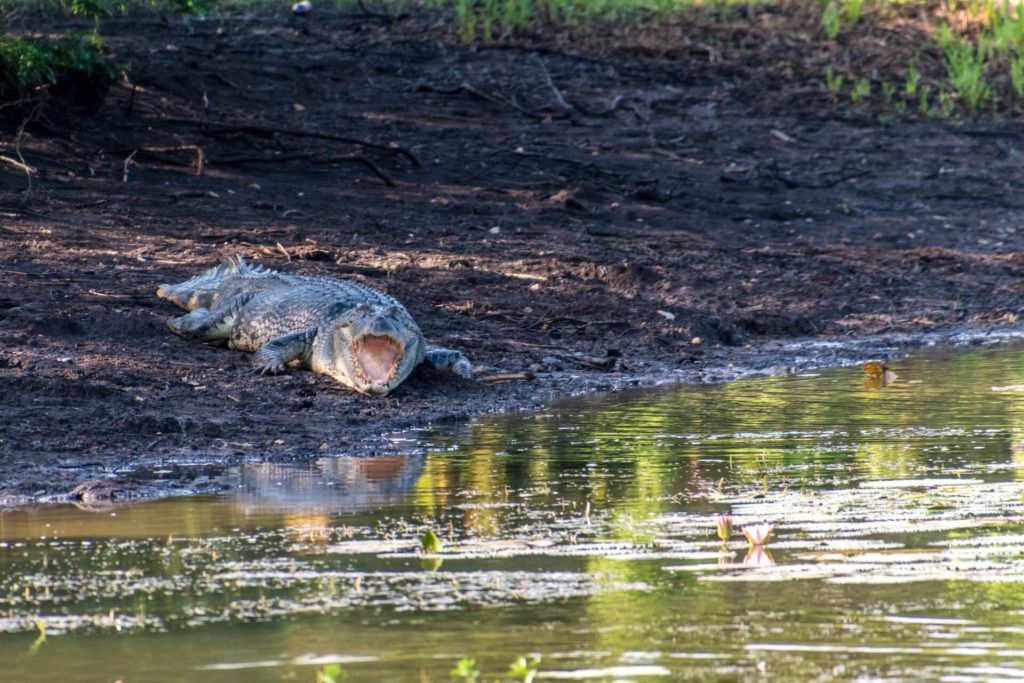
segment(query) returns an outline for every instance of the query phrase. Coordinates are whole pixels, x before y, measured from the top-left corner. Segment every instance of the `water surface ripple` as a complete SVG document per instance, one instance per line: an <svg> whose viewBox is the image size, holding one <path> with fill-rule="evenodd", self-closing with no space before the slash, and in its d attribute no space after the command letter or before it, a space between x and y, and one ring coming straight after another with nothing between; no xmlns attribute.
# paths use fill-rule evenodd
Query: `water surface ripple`
<svg viewBox="0 0 1024 683"><path fill-rule="evenodd" d="M663 388L568 401L534 414L494 416L399 437L411 454L365 458L329 457L299 466L256 464L239 467L229 495L165 500L101 510L67 506L0 512L0 679L15 681L311 681L322 666L338 663L354 681L446 681L459 658L475 657L485 680L499 680L519 655L540 657L538 680L897 680L977 681L1024 678L1024 480L1024 356L1018 346L996 346L952 352L928 351L894 363L885 382L854 367L803 375L753 378L721 386ZM774 524L774 534L765 547L750 547L738 528L753 523ZM716 518L730 512L736 528L726 543L716 536ZM419 537L430 528L444 541L440 551L424 553Z"/></svg>

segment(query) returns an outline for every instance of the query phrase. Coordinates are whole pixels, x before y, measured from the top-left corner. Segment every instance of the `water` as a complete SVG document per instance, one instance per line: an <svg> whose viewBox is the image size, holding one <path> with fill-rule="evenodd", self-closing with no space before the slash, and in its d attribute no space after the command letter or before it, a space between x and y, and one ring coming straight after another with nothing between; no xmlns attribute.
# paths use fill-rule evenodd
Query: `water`
<svg viewBox="0 0 1024 683"><path fill-rule="evenodd" d="M314 681L322 666L338 662L353 680L444 681L460 657L475 657L484 680L498 680L518 656L540 656L538 680L983 680L1024 678L1024 484L1024 353L1005 346L955 353L929 353L890 364L897 377L885 387L854 367L801 376L756 378L721 386L673 388L572 401L530 415L496 416L411 436L417 455L368 459L328 458L303 466L250 465L235 472L235 493L88 511L66 506L0 513L0 681ZM737 527L762 520L776 526L767 548L750 550L738 531L726 547L715 537L715 516L729 510ZM418 536L431 528L445 541L442 552L424 556Z"/></svg>

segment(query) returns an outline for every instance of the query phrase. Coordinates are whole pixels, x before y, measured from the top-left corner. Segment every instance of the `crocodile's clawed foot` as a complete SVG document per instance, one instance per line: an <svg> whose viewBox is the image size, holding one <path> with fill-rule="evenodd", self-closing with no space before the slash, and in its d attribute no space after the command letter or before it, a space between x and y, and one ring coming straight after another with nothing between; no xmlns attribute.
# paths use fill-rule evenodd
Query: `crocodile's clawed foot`
<svg viewBox="0 0 1024 683"><path fill-rule="evenodd" d="M256 365L252 368L253 374L268 375L277 375L285 372L287 366L279 359L270 359L261 364Z"/></svg>
<svg viewBox="0 0 1024 683"><path fill-rule="evenodd" d="M468 359L462 358L452 365L452 372L461 377L467 379L473 379L474 375L474 371L472 366Z"/></svg>

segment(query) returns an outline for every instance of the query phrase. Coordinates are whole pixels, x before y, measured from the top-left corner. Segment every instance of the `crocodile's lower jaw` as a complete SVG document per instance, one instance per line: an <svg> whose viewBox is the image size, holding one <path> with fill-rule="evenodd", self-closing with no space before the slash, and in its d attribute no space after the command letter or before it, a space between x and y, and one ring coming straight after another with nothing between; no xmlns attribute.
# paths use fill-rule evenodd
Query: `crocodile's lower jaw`
<svg viewBox="0 0 1024 683"><path fill-rule="evenodd" d="M386 385L394 376L403 352L402 345L390 337L369 335L357 340L354 345L355 357L357 372L363 380L372 385Z"/></svg>

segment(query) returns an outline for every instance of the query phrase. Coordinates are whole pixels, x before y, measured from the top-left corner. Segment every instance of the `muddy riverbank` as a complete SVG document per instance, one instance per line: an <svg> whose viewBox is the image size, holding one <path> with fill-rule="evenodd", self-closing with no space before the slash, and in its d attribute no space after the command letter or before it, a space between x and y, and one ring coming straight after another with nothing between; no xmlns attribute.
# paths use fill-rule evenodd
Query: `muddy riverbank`
<svg viewBox="0 0 1024 683"><path fill-rule="evenodd" d="M389 435L431 422L534 407L561 396L664 381L721 381L749 368L773 371L850 362L895 351L884 335L904 335L901 342L1016 329L1023 297L1021 138L1018 122L906 120L884 125L832 108L820 84L795 74L763 78L777 54L738 47L716 52L627 49L613 41L569 49L558 34L492 49L462 46L434 14L414 12L397 21L320 11L306 22L275 12L192 22L147 15L106 21L103 36L116 59L133 67L93 119L26 134L16 150L39 172L30 180L11 166L0 166L0 501L125 498L218 489L225 466L243 459L289 460L329 454L380 454L402 448ZM499 384L467 382L422 372L384 400L356 396L309 372L254 377L244 355L177 339L163 325L177 311L153 295L158 284L179 281L235 253L281 270L348 277L384 289L404 302L432 341L464 351L483 373L530 373L536 379ZM792 339L845 340L883 334L877 347L791 346ZM13 134L3 135L0 152L14 154Z"/></svg>

